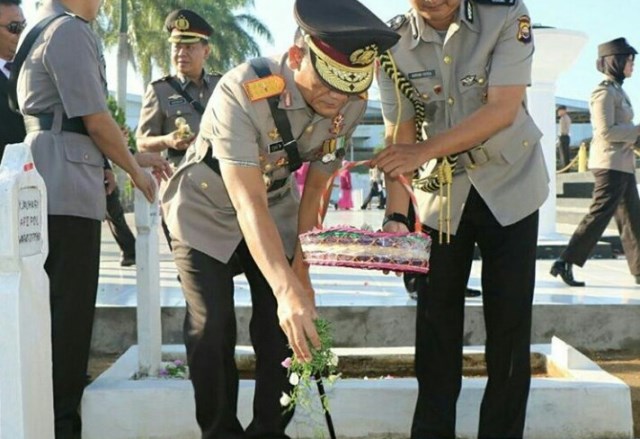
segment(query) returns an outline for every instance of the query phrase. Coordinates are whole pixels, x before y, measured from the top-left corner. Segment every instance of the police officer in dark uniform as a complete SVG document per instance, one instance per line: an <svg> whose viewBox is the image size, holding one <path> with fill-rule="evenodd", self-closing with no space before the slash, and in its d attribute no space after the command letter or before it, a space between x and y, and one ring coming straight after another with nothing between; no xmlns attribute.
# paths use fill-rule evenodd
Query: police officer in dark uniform
<svg viewBox="0 0 640 439"><path fill-rule="evenodd" d="M169 40L172 44L171 60L177 74L171 76L167 76L153 82L148 86L143 102L136 136L138 148L142 151L165 151L170 162L176 167L198 132L203 111L221 75L206 73L204 69L205 62L211 51L207 40L214 30L200 15L188 9L180 9L172 12L166 17L165 26L170 35Z"/></svg>
<svg viewBox="0 0 640 439"><path fill-rule="evenodd" d="M173 251L187 305L185 341L196 404L196 417L204 439L286 438L285 429L292 415L279 404L282 393L292 390L281 362L293 352L305 361L311 358L307 340L317 346L319 342L313 321L316 316L313 291L307 266L303 263L298 234L315 226L320 198L333 172L338 169L367 106L364 94L373 81L375 55L395 43L399 36L356 0L296 0L295 15L300 28L293 45L280 57L254 59L233 69L222 77L208 104L196 143L188 149L183 163L166 186L162 199L163 214L172 236ZM253 419L245 431L237 418L238 373L234 359L236 324L233 296L234 255L246 276L251 290L253 313L249 329L256 356L256 378ZM295 188L292 174L304 162L310 162L302 197Z"/></svg>

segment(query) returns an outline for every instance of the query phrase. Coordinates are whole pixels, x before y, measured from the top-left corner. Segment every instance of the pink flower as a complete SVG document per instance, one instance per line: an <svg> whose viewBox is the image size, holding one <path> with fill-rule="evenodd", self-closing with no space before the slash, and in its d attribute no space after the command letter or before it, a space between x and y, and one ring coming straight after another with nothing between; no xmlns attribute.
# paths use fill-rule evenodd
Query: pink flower
<svg viewBox="0 0 640 439"><path fill-rule="evenodd" d="M286 357L281 363L282 367L286 368L287 370L291 365L291 361L292 363L291 357Z"/></svg>

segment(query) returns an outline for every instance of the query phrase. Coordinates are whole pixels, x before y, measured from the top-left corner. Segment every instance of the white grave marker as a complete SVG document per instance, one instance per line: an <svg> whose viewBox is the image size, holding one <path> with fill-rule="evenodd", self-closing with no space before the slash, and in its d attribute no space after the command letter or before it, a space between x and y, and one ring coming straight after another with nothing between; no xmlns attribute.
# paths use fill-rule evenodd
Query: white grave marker
<svg viewBox="0 0 640 439"><path fill-rule="evenodd" d="M139 359L139 372L151 376L157 376L161 363L161 317L159 271L159 245L158 238L159 206L157 195L154 203L149 203L141 192L136 188L135 193L135 219L137 232L136 243L137 293L137 332Z"/></svg>
<svg viewBox="0 0 640 439"><path fill-rule="evenodd" d="M25 144L7 145L0 168L0 353L0 439L52 439L54 435L53 398L51 352L51 331L49 297L49 281L43 267L48 253L47 222L47 197L44 181L35 169L30 152Z"/></svg>

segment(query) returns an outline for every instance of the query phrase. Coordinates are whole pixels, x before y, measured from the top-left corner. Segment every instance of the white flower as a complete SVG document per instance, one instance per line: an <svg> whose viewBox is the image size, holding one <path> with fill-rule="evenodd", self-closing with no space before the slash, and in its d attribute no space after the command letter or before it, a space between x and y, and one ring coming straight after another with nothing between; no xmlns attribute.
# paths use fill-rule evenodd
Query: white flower
<svg viewBox="0 0 640 439"><path fill-rule="evenodd" d="M329 360L328 365L336 368L339 362L339 357L333 352L331 352L331 357Z"/></svg>
<svg viewBox="0 0 640 439"><path fill-rule="evenodd" d="M298 385L299 381L300 381L298 373L292 372L289 378L289 383L294 386Z"/></svg>
<svg viewBox="0 0 640 439"><path fill-rule="evenodd" d="M287 394L283 392L282 391L282 395L279 401L281 406L283 407L287 407L291 402L291 397Z"/></svg>
<svg viewBox="0 0 640 439"><path fill-rule="evenodd" d="M332 385L339 379L340 375L338 374L330 374L327 378L328 383Z"/></svg>

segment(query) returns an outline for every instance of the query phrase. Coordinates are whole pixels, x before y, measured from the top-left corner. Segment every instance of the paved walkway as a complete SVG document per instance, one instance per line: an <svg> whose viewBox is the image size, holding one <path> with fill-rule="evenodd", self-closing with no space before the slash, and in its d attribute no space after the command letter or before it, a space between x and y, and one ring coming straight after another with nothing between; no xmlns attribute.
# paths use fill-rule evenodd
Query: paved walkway
<svg viewBox="0 0 640 439"><path fill-rule="evenodd" d="M559 305L582 304L590 305L607 304L640 304L640 286L636 286L624 258L602 260L594 259L587 262L584 268L575 267L574 273L577 279L586 281L587 286L583 288L568 288L560 280L548 275L552 260L538 260L536 290L534 300L535 304L555 304ZM330 267L312 267L312 280L316 289L318 306L405 306L414 302L406 294L401 278L375 271ZM103 226L101 261L98 300L98 306L132 306L136 304L136 278L135 267L123 268L119 266L119 250L105 222ZM160 276L162 306L184 306L184 300L176 277L177 273L163 235L160 240L161 261ZM381 223L383 211L375 209L363 211L329 211L325 225L349 224L358 227L365 223L376 227ZM248 284L244 276L237 276L236 281L236 305L245 306L250 304ZM480 278L481 262L474 261L469 285L474 288L481 288ZM569 234L573 231L574 226L558 225L558 232ZM470 298L467 303L471 305L481 305L481 298ZM133 216L128 216L128 221L133 225Z"/></svg>

